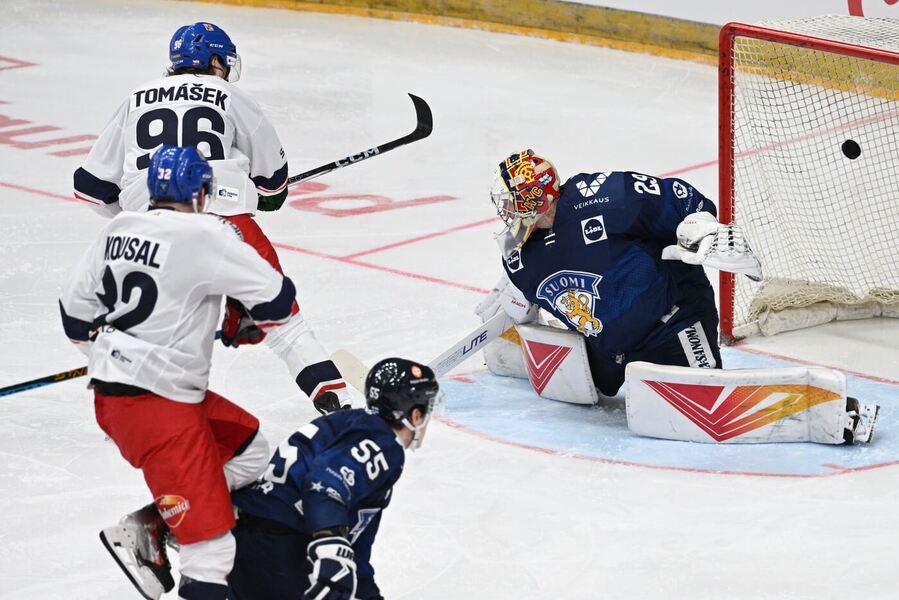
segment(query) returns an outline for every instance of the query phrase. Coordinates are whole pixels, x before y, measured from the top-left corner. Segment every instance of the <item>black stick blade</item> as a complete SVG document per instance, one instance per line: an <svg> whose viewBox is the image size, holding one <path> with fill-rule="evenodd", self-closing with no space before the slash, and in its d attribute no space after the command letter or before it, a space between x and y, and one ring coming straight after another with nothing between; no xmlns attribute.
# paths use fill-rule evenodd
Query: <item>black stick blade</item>
<svg viewBox="0 0 899 600"><path fill-rule="evenodd" d="M408 94L414 104L417 120L417 127L414 134L416 139L422 139L430 135L433 129L433 119L431 109L424 99L409 92Z"/></svg>

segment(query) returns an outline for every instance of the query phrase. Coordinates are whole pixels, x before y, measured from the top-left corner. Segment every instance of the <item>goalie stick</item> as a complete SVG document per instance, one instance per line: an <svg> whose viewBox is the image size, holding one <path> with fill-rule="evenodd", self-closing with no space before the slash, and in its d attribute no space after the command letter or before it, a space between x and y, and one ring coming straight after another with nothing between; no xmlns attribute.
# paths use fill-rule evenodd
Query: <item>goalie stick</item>
<svg viewBox="0 0 899 600"><path fill-rule="evenodd" d="M437 357L430 361L428 365L434 372L436 377L441 377L470 357L475 353L513 327L510 319L503 311L493 317L462 337ZM343 377L355 388L364 393L364 386L368 368L361 360L348 350L341 349L334 352L331 357Z"/></svg>
<svg viewBox="0 0 899 600"><path fill-rule="evenodd" d="M304 181L315 178L335 170L349 166L370 158L390 151L401 146L414 142L427 137L431 134L433 127L432 113L426 101L416 95L408 93L415 107L417 126L410 134L404 136L383 144L326 164L305 172L289 177L286 186L291 187Z"/></svg>

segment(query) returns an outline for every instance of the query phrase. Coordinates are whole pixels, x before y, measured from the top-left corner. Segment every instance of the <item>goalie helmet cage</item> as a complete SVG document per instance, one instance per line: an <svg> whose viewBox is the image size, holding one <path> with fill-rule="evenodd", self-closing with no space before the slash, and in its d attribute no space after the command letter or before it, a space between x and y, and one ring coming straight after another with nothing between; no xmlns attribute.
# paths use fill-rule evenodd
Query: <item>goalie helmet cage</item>
<svg viewBox="0 0 899 600"><path fill-rule="evenodd" d="M720 221L742 224L763 268L764 280L756 283L745 277L722 272L720 282L722 343L761 333L767 335L841 319L899 315L899 20L840 16L822 17L767 23L759 26L731 23L722 28L719 38L719 157Z"/></svg>

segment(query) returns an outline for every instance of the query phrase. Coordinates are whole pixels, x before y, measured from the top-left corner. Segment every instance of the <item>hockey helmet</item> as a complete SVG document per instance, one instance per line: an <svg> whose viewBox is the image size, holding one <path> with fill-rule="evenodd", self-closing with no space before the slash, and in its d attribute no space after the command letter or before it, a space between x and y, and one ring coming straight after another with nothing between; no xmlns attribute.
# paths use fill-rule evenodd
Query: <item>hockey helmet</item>
<svg viewBox="0 0 899 600"><path fill-rule="evenodd" d="M163 145L152 156L148 170L148 185L151 202L161 200L193 204L196 211L201 188L205 190L207 195L211 195L213 180L212 167L196 147L180 147L172 145Z"/></svg>
<svg viewBox="0 0 899 600"><path fill-rule="evenodd" d="M390 424L401 424L414 432L411 449L416 449L420 446L424 433L431 416L440 406L442 399L437 381L432 369L426 365L400 358L388 358L380 361L373 366L366 377L365 388L366 401L369 411L377 413ZM415 426L409 421L413 408L419 408L425 418L422 424Z"/></svg>
<svg viewBox="0 0 899 600"><path fill-rule="evenodd" d="M229 81L236 82L240 78L241 62L235 45L225 31L213 24L204 22L199 22L191 25L182 26L177 30L170 41L169 50L172 69L198 68L205 69L209 67L213 56L218 56L227 71L226 77Z"/></svg>
<svg viewBox="0 0 899 600"><path fill-rule="evenodd" d="M497 166L491 195L491 199L499 215L522 244L527 239L540 215L549 210L553 202L559 199L560 191L560 181L556 170L551 162L528 149L510 155ZM525 229L523 234L519 231L523 225Z"/></svg>

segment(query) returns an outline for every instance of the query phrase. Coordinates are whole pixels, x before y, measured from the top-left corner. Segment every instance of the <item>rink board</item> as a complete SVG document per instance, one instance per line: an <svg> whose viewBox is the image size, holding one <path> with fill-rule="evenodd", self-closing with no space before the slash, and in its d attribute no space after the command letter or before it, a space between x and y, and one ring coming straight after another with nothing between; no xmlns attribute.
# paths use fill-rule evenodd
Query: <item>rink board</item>
<svg viewBox="0 0 899 600"><path fill-rule="evenodd" d="M882 405L873 444L863 446L831 446L811 443L724 445L669 441L636 436L627 429L623 396L605 400L593 407L566 404L537 397L526 380L495 376L486 371L440 382L447 396L445 423L497 441L538 451L576 458L644 467L701 472L767 476L808 477L836 475L899 463L899 410L895 407L899 389L896 384L849 375L849 395ZM748 353L732 348L722 348L723 362L730 368L749 368L795 366L794 363Z"/></svg>

